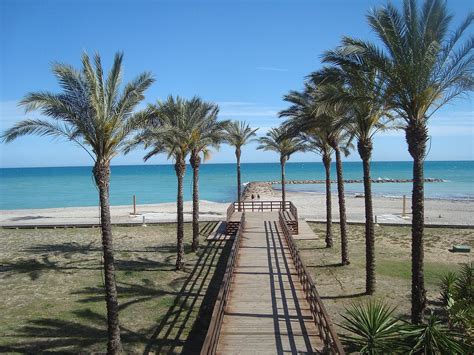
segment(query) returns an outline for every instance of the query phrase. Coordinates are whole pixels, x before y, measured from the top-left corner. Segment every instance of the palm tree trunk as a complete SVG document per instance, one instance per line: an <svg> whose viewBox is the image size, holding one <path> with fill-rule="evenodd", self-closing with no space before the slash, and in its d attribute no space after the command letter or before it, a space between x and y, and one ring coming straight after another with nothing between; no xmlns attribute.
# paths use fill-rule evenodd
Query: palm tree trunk
<svg viewBox="0 0 474 355"><path fill-rule="evenodd" d="M177 249L176 270L181 270L184 265L183 256L184 258L184 226L183 203L183 180L186 168L184 159L178 159L175 164L175 170L178 182L177 197Z"/></svg>
<svg viewBox="0 0 474 355"><path fill-rule="evenodd" d="M104 265L105 285L107 316L108 335L107 354L118 354L122 352L122 347L120 335L119 316L119 309L115 273L113 242L111 226L110 205L109 198L110 166L107 164L96 163L93 170L94 178L99 190L101 225Z"/></svg>
<svg viewBox="0 0 474 355"><path fill-rule="evenodd" d="M425 124L411 124L406 129L406 138L410 154L413 158L413 180L412 203L412 306L411 317L412 323L417 324L421 323L426 305L426 291L424 285L424 268L423 264L424 256L423 236L424 232L424 169L423 162L426 152L426 144L428 140L428 132Z"/></svg>
<svg viewBox="0 0 474 355"><path fill-rule="evenodd" d="M327 248L333 248L332 229L332 212L331 189L331 183L330 168L331 158L326 152L323 156L323 161L325 169L326 177L326 236L325 240Z"/></svg>
<svg viewBox="0 0 474 355"><path fill-rule="evenodd" d="M363 163L364 185L365 215L365 231L366 253L366 294L371 295L375 292L376 281L375 268L375 244L372 196L371 189L371 183L370 164L371 154L373 147L371 140L363 141L359 140L358 145L358 150Z"/></svg>
<svg viewBox="0 0 474 355"><path fill-rule="evenodd" d="M241 152L240 148L236 148L235 153L237 161L237 192L238 208L239 213L241 210L241 179L240 162Z"/></svg>
<svg viewBox="0 0 474 355"><path fill-rule="evenodd" d="M350 263L348 252L347 227L347 223L345 201L344 190L343 169L340 151L339 147L337 145L333 148L335 149L336 159L337 183L338 192L339 208L340 221L341 243L341 261L342 265L349 265Z"/></svg>
<svg viewBox="0 0 474 355"><path fill-rule="evenodd" d="M199 154L192 154L190 160L191 165L193 169L193 217L192 228L193 232L192 251L197 251L199 247L199 169L201 161Z"/></svg>
<svg viewBox="0 0 474 355"><path fill-rule="evenodd" d="M281 163L281 175L282 193L282 209L285 210L286 195L285 188L286 181L285 172L285 167L286 161L285 157L281 157L280 161Z"/></svg>

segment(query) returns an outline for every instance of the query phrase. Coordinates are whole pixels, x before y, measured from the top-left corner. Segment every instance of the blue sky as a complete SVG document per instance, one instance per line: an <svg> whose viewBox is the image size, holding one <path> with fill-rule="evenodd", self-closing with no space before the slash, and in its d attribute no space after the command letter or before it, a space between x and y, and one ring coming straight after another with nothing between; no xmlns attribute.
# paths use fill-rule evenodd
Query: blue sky
<svg viewBox="0 0 474 355"><path fill-rule="evenodd" d="M291 89L300 89L305 75L321 66L320 57L323 51L336 46L343 35L375 40L365 20L367 9L385 2L372 0L266 1L142 1L44 0L40 1L2 0L0 4L0 127L2 131L26 116L16 103L28 92L39 90L59 91L58 86L50 70L51 63L57 61L79 66L82 51L99 52L106 67L110 65L114 53L119 50L124 52L124 80L130 80L144 70L153 72L156 82L147 94L146 102L153 102L170 94L188 97L196 95L219 104L222 118L246 120L254 127L261 127L260 134L280 123L277 112L286 107L281 97ZM474 133L472 98L457 101L437 113L429 126L432 139L429 160L474 160ZM9 144L0 146L0 167L91 165L90 158L78 148L67 142L53 141L49 138L28 136ZM375 140L374 160L410 160L402 133L386 133ZM279 161L275 153L256 151L254 144L244 148L243 162ZM450 0L447 5L455 16L454 23L458 23L466 13L474 8L473 3L465 0ZM211 163L234 162L233 149L224 146L214 154ZM141 164L142 152L137 151L127 156L115 158L114 164ZM316 161L318 157L310 153L293 155L292 161ZM166 163L166 156L151 159L150 163ZM358 154L354 151L347 160L359 160Z"/></svg>

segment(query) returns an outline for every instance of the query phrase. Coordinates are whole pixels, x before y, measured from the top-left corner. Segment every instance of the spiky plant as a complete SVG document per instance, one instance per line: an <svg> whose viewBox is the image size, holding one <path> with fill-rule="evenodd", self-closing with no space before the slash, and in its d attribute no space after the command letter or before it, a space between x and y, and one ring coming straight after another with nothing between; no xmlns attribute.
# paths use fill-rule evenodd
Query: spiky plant
<svg viewBox="0 0 474 355"><path fill-rule="evenodd" d="M371 300L366 303L354 304L350 307L346 309L346 313L342 316L344 320L340 326L352 334L344 336L345 339L356 346L359 354L380 354L393 353L400 347L399 338L399 329L398 320L393 316L395 309L388 306L380 300Z"/></svg>
<svg viewBox="0 0 474 355"><path fill-rule="evenodd" d="M474 349L463 342L461 335L445 327L436 316L431 315L426 324L405 324L400 330L400 334L405 344L411 348L409 354L424 354L428 355L443 354L471 354Z"/></svg>
<svg viewBox="0 0 474 355"><path fill-rule="evenodd" d="M38 111L50 119L28 119L21 121L2 134L3 142L10 142L23 135L34 135L58 137L76 144L85 150L95 163L92 172L99 191L101 229L103 250L108 332L107 353L112 354L120 353L122 349L120 334L117 293L110 211L109 191L110 177L110 164L113 157L120 153L129 136L150 115L148 110L134 114L134 109L144 98L144 92L154 82L150 73L143 73L134 80L125 85L121 92L122 60L124 55L117 52L111 70L105 78L100 56L96 54L93 58L93 63L85 52L82 56L82 70L77 70L66 64L54 64L53 71L63 92L57 94L45 91L29 93L20 103L27 112Z"/></svg>

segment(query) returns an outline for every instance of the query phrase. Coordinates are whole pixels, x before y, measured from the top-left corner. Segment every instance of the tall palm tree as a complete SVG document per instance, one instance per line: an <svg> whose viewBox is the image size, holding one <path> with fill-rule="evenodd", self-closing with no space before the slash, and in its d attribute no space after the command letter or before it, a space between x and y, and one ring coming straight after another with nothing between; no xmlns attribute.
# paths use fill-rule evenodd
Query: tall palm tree
<svg viewBox="0 0 474 355"><path fill-rule="evenodd" d="M25 96L20 103L27 112L38 111L51 119L27 119L16 124L2 135L3 142L10 142L21 136L33 134L43 136L60 137L77 144L87 152L94 162L93 175L99 192L101 229L103 250L108 329L108 340L107 351L110 355L120 353L122 349L118 313L118 306L109 199L110 167L111 159L119 153L128 137L148 115L149 110L134 114L134 109L144 98L144 92L152 84L153 80L150 73L143 73L125 86L120 93L123 54L117 52L112 68L105 78L100 56L96 53L91 64L91 58L84 53L82 57L82 71L65 64L54 64L53 70L63 91L58 94L44 91L31 93Z"/></svg>
<svg viewBox="0 0 474 355"><path fill-rule="evenodd" d="M302 137L306 143L307 146L307 150L312 151L320 155L322 159L325 170L326 203L326 233L325 240L327 248L333 248L332 223L332 208L331 185L331 157L334 151L327 139L327 133L318 129L309 129L302 133Z"/></svg>
<svg viewBox="0 0 474 355"><path fill-rule="evenodd" d="M275 128L271 128L267 133L266 136L260 138L259 141L260 144L257 149L276 152L280 154L281 173L282 195L282 208L285 209L286 196L285 189L285 185L286 181L285 176L285 167L286 163L294 152L303 151L307 148L300 137L296 137L288 136L288 133L286 129L282 127Z"/></svg>
<svg viewBox="0 0 474 355"><path fill-rule="evenodd" d="M309 83L305 83L305 90L301 92L297 91L290 91L290 93L284 96L284 100L292 104L288 109L280 111L279 117L290 117L284 124L287 130L289 135L299 135L306 142L308 150L313 151L321 155L325 169L326 177L326 247L330 248L333 246L332 229L332 208L331 187L330 168L333 149L329 143L329 125L325 124L321 124L322 119L317 116L315 96L313 94L313 90Z"/></svg>
<svg viewBox="0 0 474 355"><path fill-rule="evenodd" d="M174 166L177 179L177 256L175 266L177 271L183 269L184 265L184 239L183 184L186 167L186 158L191 151L193 143L192 133L195 127L196 122L194 113L199 103L197 99L190 100L186 100L178 96L176 98L169 96L166 101L157 103L152 109L154 113L151 119L146 122L141 132L134 137L127 145L127 151L132 149L141 144L143 144L148 151L144 157L145 161L158 154L165 153L174 160Z"/></svg>
<svg viewBox="0 0 474 355"><path fill-rule="evenodd" d="M244 121L234 121L229 123L226 129L226 139L227 143L235 148L235 152L237 163L237 190L238 210L241 211L241 172L240 167L241 149L244 145L249 143L253 138L256 134L257 129L253 129Z"/></svg>
<svg viewBox="0 0 474 355"><path fill-rule="evenodd" d="M336 163L336 170L339 208L341 243L341 264L346 265L350 264L348 248L346 207L345 206L343 168L341 153L348 157L350 151L353 147L351 142L353 137L353 133L347 129L347 122L351 113L349 109L345 106L339 105L324 105L324 110L321 110L321 101L322 95L319 86L319 82L314 80L314 76L325 75L318 72L316 72L309 76L306 86L306 90L313 96L313 107L315 114L311 120L306 120L302 124L308 127L322 127L322 132L327 132L326 140L335 153Z"/></svg>
<svg viewBox="0 0 474 355"><path fill-rule="evenodd" d="M390 108L387 104L387 97L386 86L378 70L365 62L363 57L347 52L343 46L334 50L326 52L323 61L336 65L332 67L326 67L320 71L312 74L312 80L319 85L321 95L318 110L322 112L333 110L335 106L347 111L346 129L357 138L357 148L363 164L365 216L366 264L366 293L370 295L374 293L376 284L375 263L375 243L374 218L371 187L370 162L373 148L373 137L377 132L390 128L391 119Z"/></svg>
<svg viewBox="0 0 474 355"><path fill-rule="evenodd" d="M193 170L193 233L192 250L197 251L199 244L199 170L201 163L201 154L203 155L204 161L210 158L210 148L218 149L220 144L224 138L224 129L228 126L228 121L218 121L217 118L219 110L218 106L214 104L205 102L198 98L194 98L190 101L195 108L195 111L192 117L194 121L191 134L192 143L191 141L190 164Z"/></svg>
<svg viewBox="0 0 474 355"><path fill-rule="evenodd" d="M471 35L462 43L464 37L474 19L472 11L455 31L448 31L452 18L447 9L446 2L441 0L425 0L421 6L414 0L404 0L402 11L390 4L371 10L368 15L368 23L383 43L383 49L378 48L374 44L354 39L347 39L347 50L359 52L370 60L383 74L388 85L389 99L396 112L406 122L405 134L409 152L413 159L412 226L412 305L411 318L413 323L421 323L426 305L426 295L423 266L424 252L423 242L424 226L424 160L427 154L426 146L429 139L428 128L428 121L440 107L474 88L474 57L472 53L474 42Z"/></svg>

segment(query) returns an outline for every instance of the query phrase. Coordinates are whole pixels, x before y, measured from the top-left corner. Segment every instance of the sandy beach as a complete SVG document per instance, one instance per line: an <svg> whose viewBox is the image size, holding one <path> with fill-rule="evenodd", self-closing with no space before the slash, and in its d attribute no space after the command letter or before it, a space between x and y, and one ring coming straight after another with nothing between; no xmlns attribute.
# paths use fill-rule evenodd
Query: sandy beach
<svg viewBox="0 0 474 355"><path fill-rule="evenodd" d="M3 210L0 214L0 226L7 226L85 224L95 224L99 222L99 207L71 207L65 208L10 210ZM458 225L474 225L474 201L446 200L434 200L426 199L425 204L425 219L427 224ZM112 223L134 223L141 224L145 216L145 223L162 222L176 222L176 207L175 202L149 205L137 205L137 215L133 215L133 205L111 206ZM325 221L325 195L317 193L293 192L287 192L287 199L291 201L297 206L300 218L316 221ZM391 223L408 224L412 221L410 217L411 201L407 198L406 208L407 215L402 217L402 198L374 197L374 211L378 223ZM228 203L219 203L201 200L200 209L200 218L205 221L224 220ZM349 222L364 222L364 199L349 194L346 198L347 217ZM260 200L277 200L281 198L281 191L273 190L260 193ZM333 221L337 221L339 217L337 195L332 195L332 201ZM184 205L185 221L191 221L192 201L186 201Z"/></svg>

